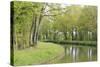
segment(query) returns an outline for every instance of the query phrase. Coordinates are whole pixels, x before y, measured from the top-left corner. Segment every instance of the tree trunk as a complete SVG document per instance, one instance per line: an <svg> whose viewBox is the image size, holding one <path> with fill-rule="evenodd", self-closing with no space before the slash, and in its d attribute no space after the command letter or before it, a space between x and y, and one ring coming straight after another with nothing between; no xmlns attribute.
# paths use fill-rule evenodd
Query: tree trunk
<svg viewBox="0 0 100 67"><path fill-rule="evenodd" d="M37 44L39 31L39 27L43 16L42 17L43 9L42 7L40 15L35 15L35 18L33 14L33 22L31 27L30 40L29 44L32 46L36 46Z"/></svg>
<svg viewBox="0 0 100 67"><path fill-rule="evenodd" d="M37 17L35 17L37 16L33 17L33 20L30 32L30 37L29 35L30 41L29 42L30 46L33 46L33 43L34 39L33 39L35 35L36 27L36 21Z"/></svg>
<svg viewBox="0 0 100 67"><path fill-rule="evenodd" d="M67 40L68 39L67 34L66 32L63 32L65 38L63 39Z"/></svg>
<svg viewBox="0 0 100 67"><path fill-rule="evenodd" d="M42 16L43 17L40 13L39 19L36 20L38 20L37 24L36 35L36 43L34 44L37 44L39 34L39 30L40 24L42 20Z"/></svg>

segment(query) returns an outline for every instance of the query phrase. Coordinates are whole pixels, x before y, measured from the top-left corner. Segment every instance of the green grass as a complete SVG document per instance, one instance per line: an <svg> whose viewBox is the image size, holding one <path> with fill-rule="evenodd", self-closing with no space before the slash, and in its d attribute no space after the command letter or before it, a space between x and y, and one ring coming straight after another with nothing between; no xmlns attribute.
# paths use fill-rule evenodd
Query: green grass
<svg viewBox="0 0 100 67"><path fill-rule="evenodd" d="M28 48L21 50L15 50L14 53L14 65L27 65L40 64L49 60L57 56L63 52L63 47L59 45L52 43L47 43L39 42L37 47L36 48L32 47L33 48Z"/></svg>

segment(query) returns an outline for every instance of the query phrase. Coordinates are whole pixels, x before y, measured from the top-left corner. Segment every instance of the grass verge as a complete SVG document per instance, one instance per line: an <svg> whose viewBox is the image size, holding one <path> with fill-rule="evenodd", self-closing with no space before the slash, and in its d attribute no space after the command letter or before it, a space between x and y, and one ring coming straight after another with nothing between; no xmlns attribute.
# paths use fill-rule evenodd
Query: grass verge
<svg viewBox="0 0 100 67"><path fill-rule="evenodd" d="M45 62L57 56L63 52L63 47L59 45L52 43L39 42L37 47L35 49L34 47L28 48L21 50L15 50L14 53L14 65L17 66L22 65L20 66L24 65L27 65L40 64Z"/></svg>

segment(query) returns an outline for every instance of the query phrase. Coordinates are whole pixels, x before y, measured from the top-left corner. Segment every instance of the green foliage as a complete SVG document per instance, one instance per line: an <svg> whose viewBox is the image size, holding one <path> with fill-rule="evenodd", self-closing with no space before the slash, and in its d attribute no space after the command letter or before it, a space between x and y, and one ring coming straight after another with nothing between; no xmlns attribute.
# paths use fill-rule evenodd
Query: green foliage
<svg viewBox="0 0 100 67"><path fill-rule="evenodd" d="M56 16L50 16L50 17L48 16L46 20L44 19L43 19L44 21L42 22L46 22L46 26L44 23L43 26L44 24L43 29L41 25L41 31L42 29L45 30L46 29L45 33L46 31L47 33L49 29L50 30L52 31L52 33L58 32L62 32L65 34L62 34L66 37L65 39L69 40L73 38L72 35L71 35L75 28L77 33L76 39L78 40L82 40L80 39L84 40L88 40L88 32L92 32L92 33L96 32L97 28L96 29L97 25L97 8L94 6L86 6L72 5L73 6L64 5L66 6L62 8L61 5L63 4L53 4L51 5L50 3L49 8L50 10L49 13ZM51 27L50 29L47 28ZM69 32L69 34L66 33ZM82 35L83 37L80 36ZM49 21L50 20L52 21ZM51 26L48 26L49 25ZM44 28L45 26L45 29Z"/></svg>
<svg viewBox="0 0 100 67"><path fill-rule="evenodd" d="M79 19L79 25L78 25L81 31L82 30L87 30L92 31L96 31L97 27L97 7L93 6L84 6L83 10L82 11L81 15Z"/></svg>
<svg viewBox="0 0 100 67"><path fill-rule="evenodd" d="M45 40L58 40L56 39L61 40L59 39L64 40L74 40L72 39L77 40L96 40L97 24L97 7L95 6L87 6L71 5L67 5L48 3L37 3L21 1L14 1L14 5L12 9L14 9L14 37L16 38L14 38L17 44L17 45L21 43L21 45L23 45L27 47L29 46L29 43L31 31L35 30L32 28L36 28L36 34L38 34L38 35L34 35L34 36L38 36L39 35L39 36L38 39L42 41ZM74 36L73 33L73 31L77 32L77 35ZM92 32L92 36L88 35L88 32ZM63 34L59 35L59 33L60 32ZM43 9L41 12L42 7ZM42 19L42 20L40 19L41 17ZM22 40L21 41L21 42L18 41Z"/></svg>
<svg viewBox="0 0 100 67"><path fill-rule="evenodd" d="M14 11L14 16L13 14L14 18L13 21L14 19L14 27L13 25L14 29L14 32L13 30L14 34L14 39L16 42L17 47L19 45L23 46L24 47L22 48L27 47L29 46L29 42L30 38L29 39L30 35L30 34L32 23L34 20L33 18L35 18L33 17L39 14L40 14L40 8L43 6L39 3L35 3L22 1L14 1L13 3L15 4L11 7L14 7L12 8Z"/></svg>

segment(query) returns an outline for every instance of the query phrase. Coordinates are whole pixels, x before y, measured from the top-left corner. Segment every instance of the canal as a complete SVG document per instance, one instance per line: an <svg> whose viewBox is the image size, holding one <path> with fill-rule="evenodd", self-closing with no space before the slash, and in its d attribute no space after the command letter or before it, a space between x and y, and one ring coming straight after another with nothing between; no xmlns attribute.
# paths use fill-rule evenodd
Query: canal
<svg viewBox="0 0 100 67"><path fill-rule="evenodd" d="M79 62L83 62L92 61L96 61L97 59L97 47L95 46L83 46L77 45L71 44L73 45L63 45L64 51L64 55L61 59L54 63L66 63Z"/></svg>

